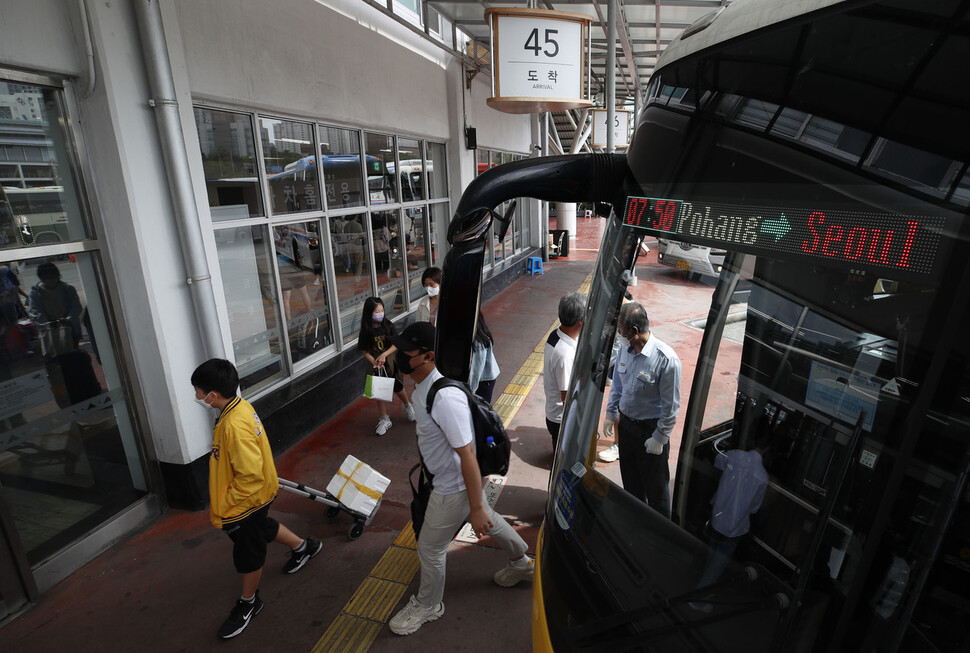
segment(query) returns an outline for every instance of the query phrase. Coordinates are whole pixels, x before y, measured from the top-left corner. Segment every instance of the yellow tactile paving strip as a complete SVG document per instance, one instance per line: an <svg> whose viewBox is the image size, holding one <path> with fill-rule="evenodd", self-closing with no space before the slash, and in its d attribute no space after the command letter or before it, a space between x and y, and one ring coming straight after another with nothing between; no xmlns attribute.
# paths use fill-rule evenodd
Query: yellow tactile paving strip
<svg viewBox="0 0 970 653"><path fill-rule="evenodd" d="M314 647L310 653L366 653L387 621L420 568L412 526L410 521L368 575ZM540 341L506 387L503 394L492 404L508 428L542 371L544 347L548 334L560 325L558 318ZM578 291L588 293L593 275L589 274Z"/></svg>

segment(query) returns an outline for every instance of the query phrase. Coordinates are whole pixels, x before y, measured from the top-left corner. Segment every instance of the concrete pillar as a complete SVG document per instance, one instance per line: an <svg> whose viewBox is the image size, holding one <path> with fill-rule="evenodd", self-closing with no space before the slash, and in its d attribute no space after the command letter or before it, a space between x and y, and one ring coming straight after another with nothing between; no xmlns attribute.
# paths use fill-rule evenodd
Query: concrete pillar
<svg viewBox="0 0 970 653"><path fill-rule="evenodd" d="M567 230L570 238L575 238L576 234L576 215L577 205L574 203L556 203L557 213L557 228Z"/></svg>

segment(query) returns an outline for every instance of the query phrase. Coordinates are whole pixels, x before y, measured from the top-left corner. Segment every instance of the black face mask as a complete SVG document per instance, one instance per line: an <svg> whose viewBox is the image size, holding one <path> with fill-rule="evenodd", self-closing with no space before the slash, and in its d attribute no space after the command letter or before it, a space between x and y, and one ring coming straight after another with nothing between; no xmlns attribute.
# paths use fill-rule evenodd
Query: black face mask
<svg viewBox="0 0 970 653"><path fill-rule="evenodd" d="M409 356L402 350L397 350L395 354L395 359L397 367L402 373L410 375L415 369L410 365L410 362L413 357Z"/></svg>

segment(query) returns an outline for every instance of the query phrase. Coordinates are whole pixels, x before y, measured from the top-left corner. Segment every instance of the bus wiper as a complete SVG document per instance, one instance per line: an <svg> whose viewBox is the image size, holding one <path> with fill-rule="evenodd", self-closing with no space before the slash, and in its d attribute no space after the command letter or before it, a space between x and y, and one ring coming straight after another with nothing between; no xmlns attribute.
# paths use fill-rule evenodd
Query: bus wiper
<svg viewBox="0 0 970 653"><path fill-rule="evenodd" d="M740 582L747 583L752 582L758 578L758 571L753 567L745 567L738 573L722 581L696 589L662 601L617 614L569 629L566 634L568 641L586 640L652 615L670 611L676 605L686 604L695 600L712 605L735 605L738 609L700 619L654 629L621 640L609 640L608 650L628 650L628 648L615 648L626 644L641 645L645 635L658 636L679 630L699 627L739 615L768 608L787 608L788 600L784 594L778 593L757 601L735 601L715 600L707 598L710 593L719 589L733 587ZM603 641L597 641L581 647L596 650Z"/></svg>

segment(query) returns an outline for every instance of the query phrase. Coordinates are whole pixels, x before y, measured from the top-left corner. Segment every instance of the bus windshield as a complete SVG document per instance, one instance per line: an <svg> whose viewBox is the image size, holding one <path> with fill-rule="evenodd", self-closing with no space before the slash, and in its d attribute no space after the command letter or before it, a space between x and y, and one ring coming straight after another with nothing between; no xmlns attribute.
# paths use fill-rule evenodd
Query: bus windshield
<svg viewBox="0 0 970 653"><path fill-rule="evenodd" d="M965 335L970 313L970 145L970 90L945 81L963 67L969 40L967 4L927 5L895 1L775 3L751 0L732 4L669 47L653 76L628 155L621 162L606 155L542 159L490 169L468 186L451 225L439 319L445 320L469 288L464 277L481 271L472 236L481 230L482 209L527 190L546 201L610 201L613 209L599 249L563 417L537 559L533 631L536 651L947 651L964 651L970 639L970 566L966 562L970 516L970 346ZM697 346L678 353L695 371L683 384L677 431L670 438L673 506L669 517L625 489L624 448L635 462L644 445L619 436L621 483L596 466L597 438L620 307L630 296L640 238L665 239L664 255L703 247L707 258L676 253L674 266L692 273L716 251L719 259L702 272L717 275ZM672 295L639 296L647 311Z"/></svg>

